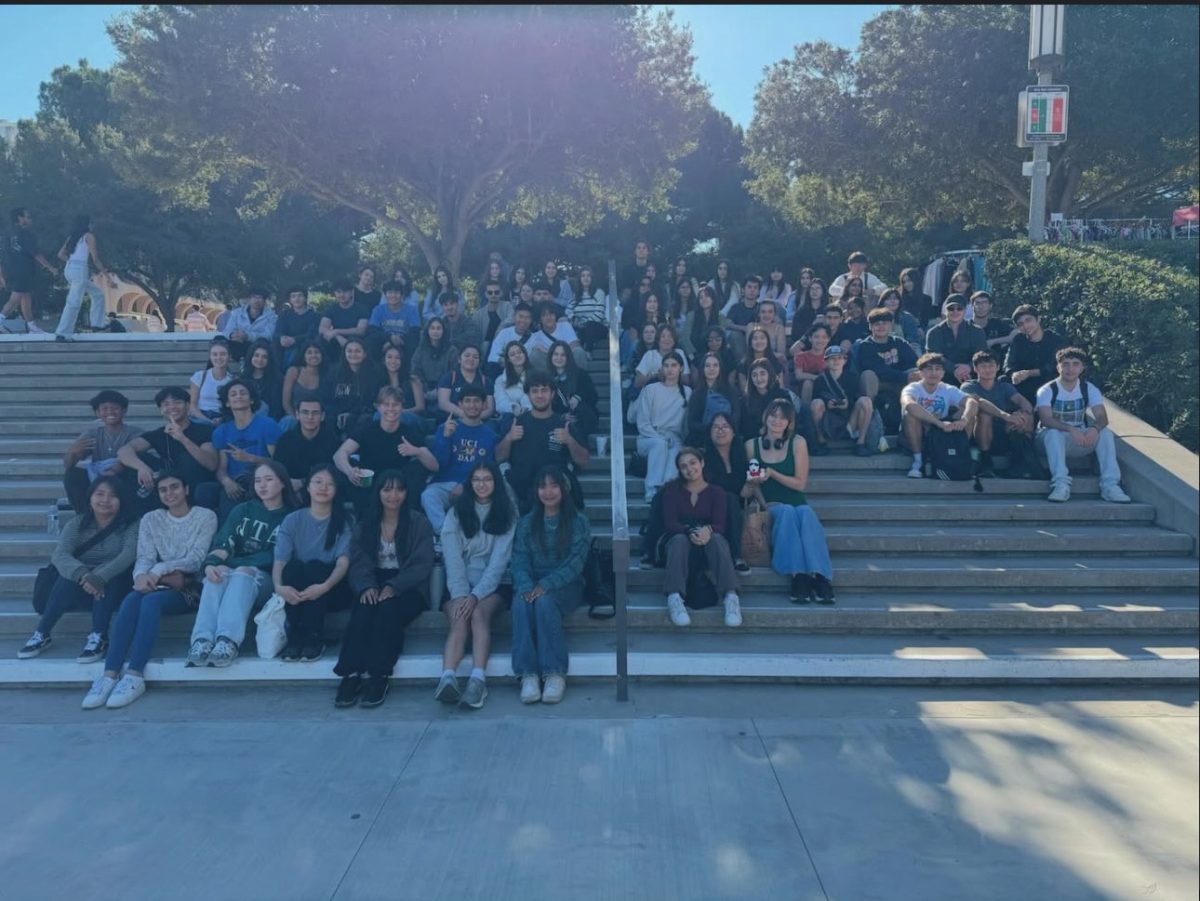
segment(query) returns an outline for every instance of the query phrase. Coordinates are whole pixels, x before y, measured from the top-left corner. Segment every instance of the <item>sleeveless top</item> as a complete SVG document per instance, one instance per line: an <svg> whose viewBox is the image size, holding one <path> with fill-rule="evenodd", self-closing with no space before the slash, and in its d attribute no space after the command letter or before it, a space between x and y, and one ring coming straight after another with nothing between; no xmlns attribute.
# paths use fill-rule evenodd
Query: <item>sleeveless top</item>
<svg viewBox="0 0 1200 901"><path fill-rule="evenodd" d="M807 504L804 492L789 488L777 481L769 480L760 487L764 500L770 503L780 503L792 506L799 506ZM771 469L790 477L795 477L794 436L788 442L786 457L781 461L769 463L762 458L762 437L755 439L756 455L761 465L766 469Z"/></svg>
<svg viewBox="0 0 1200 901"><path fill-rule="evenodd" d="M325 403L328 399L329 387L325 378L321 377L316 388L310 388L303 385L298 380L293 384L292 393L292 401L293 409L298 409L300 402L315 400Z"/></svg>
<svg viewBox="0 0 1200 901"><path fill-rule="evenodd" d="M73 251L67 261L69 263L87 263L89 254L85 233L79 238Z"/></svg>

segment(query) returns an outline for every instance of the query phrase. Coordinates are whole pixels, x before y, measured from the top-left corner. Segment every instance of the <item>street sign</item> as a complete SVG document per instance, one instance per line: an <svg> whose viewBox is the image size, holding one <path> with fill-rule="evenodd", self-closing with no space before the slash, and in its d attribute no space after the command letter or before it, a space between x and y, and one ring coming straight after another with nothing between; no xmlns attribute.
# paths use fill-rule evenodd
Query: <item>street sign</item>
<svg viewBox="0 0 1200 901"><path fill-rule="evenodd" d="M1026 145L1038 143L1061 143L1066 140L1069 102L1069 87L1062 85L1036 85L1028 87L1022 94L1019 103L1021 118L1021 141Z"/></svg>

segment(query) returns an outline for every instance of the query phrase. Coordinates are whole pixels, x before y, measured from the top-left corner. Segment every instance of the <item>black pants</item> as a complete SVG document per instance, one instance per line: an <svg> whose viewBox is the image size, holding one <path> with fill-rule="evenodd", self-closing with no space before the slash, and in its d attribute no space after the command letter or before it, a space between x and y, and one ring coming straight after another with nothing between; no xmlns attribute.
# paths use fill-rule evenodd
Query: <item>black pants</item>
<svg viewBox="0 0 1200 901"><path fill-rule="evenodd" d="M390 677L403 648L406 628L427 609L426 598L415 588L374 604L354 603L337 664L334 669L335 675L344 676L365 673L371 676Z"/></svg>
<svg viewBox="0 0 1200 901"><path fill-rule="evenodd" d="M90 486L87 471L80 467L74 466L64 470L63 484L66 497L77 514L81 515L89 511L89 494L88 490Z"/></svg>
<svg viewBox="0 0 1200 901"><path fill-rule="evenodd" d="M351 597L348 581L344 579L319 598L298 604L286 604L285 609L289 640L300 644L323 641L325 614L331 610L342 610L349 606ZM317 561L303 561L293 560L286 565L283 572L283 583L299 591L325 581L334 569L334 565Z"/></svg>
<svg viewBox="0 0 1200 901"><path fill-rule="evenodd" d="M593 347L608 340L609 328L607 324L595 322L587 322L575 327L576 332L582 344L590 353Z"/></svg>

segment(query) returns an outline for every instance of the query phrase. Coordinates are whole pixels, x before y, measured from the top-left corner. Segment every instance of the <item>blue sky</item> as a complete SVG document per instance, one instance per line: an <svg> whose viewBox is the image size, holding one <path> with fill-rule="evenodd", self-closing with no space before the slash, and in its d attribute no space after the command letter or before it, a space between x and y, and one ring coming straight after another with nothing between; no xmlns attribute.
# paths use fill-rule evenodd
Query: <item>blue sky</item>
<svg viewBox="0 0 1200 901"><path fill-rule="evenodd" d="M715 105L740 125L748 125L753 113L753 96L764 67L790 56L794 45L806 41L824 39L841 46L856 47L861 25L887 6L873 5L847 6L818 5L814 6L710 6L672 5L678 22L692 28L697 73L710 87ZM55 68L85 58L94 66L105 67L115 61L115 53L104 29L105 23L119 12L137 7L124 5L68 6L0 6L0 34L4 34L5 73L0 82L0 119L30 118L36 111L38 86Z"/></svg>

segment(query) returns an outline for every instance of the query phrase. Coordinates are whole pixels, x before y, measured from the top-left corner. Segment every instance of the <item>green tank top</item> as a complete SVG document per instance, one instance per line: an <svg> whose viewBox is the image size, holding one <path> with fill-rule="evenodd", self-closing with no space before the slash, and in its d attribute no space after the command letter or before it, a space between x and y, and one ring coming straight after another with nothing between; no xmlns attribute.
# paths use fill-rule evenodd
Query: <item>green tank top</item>
<svg viewBox="0 0 1200 901"><path fill-rule="evenodd" d="M776 480L769 480L760 487L764 500L769 503L780 503L792 506L799 506L808 504L804 492L789 488ZM762 456L762 438L757 438L755 446L759 462L764 468L773 470L790 477L795 477L794 436L788 443L786 456L783 460L775 463L767 463Z"/></svg>

